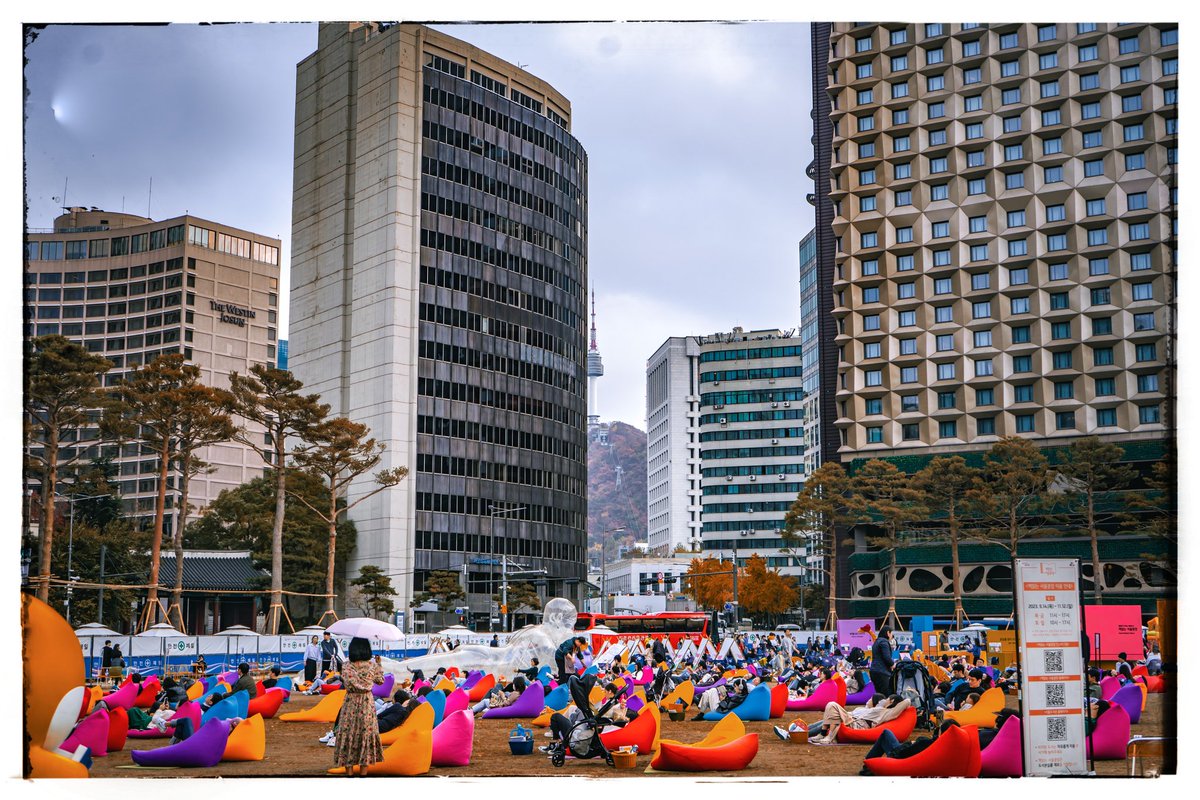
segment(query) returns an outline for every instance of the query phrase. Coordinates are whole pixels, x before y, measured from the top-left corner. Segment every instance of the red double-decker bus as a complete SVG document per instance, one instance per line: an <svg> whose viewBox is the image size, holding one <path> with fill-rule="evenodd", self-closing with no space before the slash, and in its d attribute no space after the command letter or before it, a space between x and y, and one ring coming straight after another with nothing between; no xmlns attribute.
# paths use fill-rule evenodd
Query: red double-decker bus
<svg viewBox="0 0 1200 800"><path fill-rule="evenodd" d="M579 613L574 630L584 633L600 626L608 627L614 634L598 634L592 637L594 648L611 641L633 639L640 640L646 637L668 639L674 648L684 639L689 639L695 644L708 637L713 629L711 615L704 612L666 612L651 614L619 615L585 613Z"/></svg>

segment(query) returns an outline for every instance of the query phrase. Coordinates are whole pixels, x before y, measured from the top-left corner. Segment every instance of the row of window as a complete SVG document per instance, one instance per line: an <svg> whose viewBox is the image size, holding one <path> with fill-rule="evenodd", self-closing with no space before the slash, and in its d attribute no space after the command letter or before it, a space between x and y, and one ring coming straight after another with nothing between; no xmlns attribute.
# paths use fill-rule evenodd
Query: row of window
<svg viewBox="0 0 1200 800"><path fill-rule="evenodd" d="M1149 222L1128 222L1126 226L1126 242L1151 241L1151 227ZM1025 257L1031 255L1028 238L1002 240L1005 246L1005 258ZM1085 228L1087 247L1095 247L1109 245L1109 224L1102 227ZM1068 250L1069 233L1044 234L1046 254ZM989 253L989 243L969 244L970 262L992 260ZM893 240L899 244L914 243L914 226L898 226L893 229ZM861 231L859 245L863 250L880 247L879 231ZM952 263L952 248L931 250L933 266L946 266ZM929 239L950 238L950 221L932 222ZM1024 211L1019 211L1009 215L1009 219L1024 219ZM1103 200L1088 201L1089 207L1095 204L1102 207ZM1025 226L1023 220L1018 226Z"/></svg>
<svg viewBox="0 0 1200 800"><path fill-rule="evenodd" d="M582 562L585 557L582 547L549 541L529 536L501 536L417 530L414 535L416 549L483 554L503 554L535 558L544 558ZM495 585L483 587L477 591L492 593L500 584L500 572L495 572ZM424 586L423 582L414 585Z"/></svg>
<svg viewBox="0 0 1200 800"><path fill-rule="evenodd" d="M1118 54L1123 55L1141 52L1141 40L1138 32L1123 36L1119 32L1111 35L1116 39ZM1023 47L1021 31L1010 31L993 36L1000 51L1016 49ZM1059 27L1055 24L1037 25L1036 40L1038 44L1054 41L1059 38ZM980 55L983 42L983 36L979 38L963 40L960 44L962 59ZM888 46L898 46L909 42L908 28L882 30L888 35ZM874 35L853 36L855 54L869 52L875 48ZM1159 46L1165 47L1178 45L1178 28L1158 29ZM926 24L926 38L935 38L943 35L942 24ZM1076 35L1081 36L1096 32L1095 23L1081 23L1076 25ZM1097 48L1099 43L1076 46L1081 53L1087 48ZM964 24L963 30L969 30ZM934 29L937 33L928 33ZM1081 54L1080 60L1085 60Z"/></svg>
<svg viewBox="0 0 1200 800"><path fill-rule="evenodd" d="M549 300L530 293L461 273L436 267L421 265L420 270L420 281L425 284L455 290L531 312L559 321L560 313L556 304Z"/></svg>
<svg viewBox="0 0 1200 800"><path fill-rule="evenodd" d="M427 492L416 492L416 510L439 513L462 514L476 516L489 516L488 510L496 501L490 498L446 494ZM532 503L525 503L518 512L506 516L506 519L550 524L582 529L586 523L585 516L577 512L551 506L545 506Z"/></svg>
<svg viewBox="0 0 1200 800"><path fill-rule="evenodd" d="M803 482L788 482L769 481L761 483L723 483L704 486L701 493L705 496L743 494L776 494L785 493L794 496L804 487Z"/></svg>
<svg viewBox="0 0 1200 800"><path fill-rule="evenodd" d="M1121 255L1127 257L1127 267L1130 272L1149 270L1154 266L1152 252L1131 253L1122 250ZM1112 274L1110 256L1087 257L1088 274L1092 276ZM1058 262L1045 265L1047 281L1068 280L1071 271L1069 262ZM917 271L917 254L903 254L892 256L894 272ZM880 259L876 257L859 259L859 276L866 278L880 275ZM1010 285L1026 284L1030 278L1029 266L1007 268ZM987 253L976 249L980 245L970 245L970 263L988 261ZM1055 240L1055 252L1066 249L1065 242ZM933 261L935 266L949 264L945 258ZM988 277L977 279L991 283ZM989 275L986 271L980 275Z"/></svg>
<svg viewBox="0 0 1200 800"><path fill-rule="evenodd" d="M1036 384L1012 385L1012 403L1029 403L1043 400ZM1109 397L1116 397L1116 380L1111 377L1092 379L1094 398L1098 400ZM959 409L958 390L936 391L936 407L938 411ZM1075 379L1052 382L1054 400L1066 400L1075 399ZM1160 391L1159 374L1137 375L1137 393L1156 393ZM900 414L921 412L921 394L908 394L898 396ZM996 405L995 388L974 388L974 409ZM875 416L884 414L884 398L874 397L863 400L863 416ZM843 418L845 415L845 400L841 404Z"/></svg>
<svg viewBox="0 0 1200 800"><path fill-rule="evenodd" d="M521 206L555 221L579 235L581 231L581 226L577 217L564 208L537 195L477 171L428 156L423 156L422 163L423 173L489 194L501 200Z"/></svg>
<svg viewBox="0 0 1200 800"><path fill-rule="evenodd" d="M1130 283L1128 299L1132 301L1154 300L1153 281ZM958 294L962 286L956 286L953 277L933 278L933 296ZM1091 306L1113 305L1111 287L1095 287L1090 290ZM992 291L989 272L970 274L970 291ZM984 319L993 316L990 299L972 301L972 319ZM917 299L917 282L897 282L895 299ZM1031 296L1009 298L1010 314L1025 314L1031 311ZM881 289L877 286L862 286L860 290L861 304L881 303ZM1008 270L1009 287L1029 284L1028 269L1021 268ZM866 330L878 329L878 315L864 314L862 327ZM1069 308L1069 297L1064 298L1061 292L1051 303L1050 310ZM1100 270L1092 275L1107 274L1107 262ZM873 326L868 322L867 317L874 317ZM839 301L838 306L846 305Z"/></svg>
<svg viewBox="0 0 1200 800"><path fill-rule="evenodd" d="M793 377L799 377L801 373L801 368L789 366L787 367L755 368L706 372L700 373L700 382L770 379Z"/></svg>
<svg viewBox="0 0 1200 800"><path fill-rule="evenodd" d="M582 497L585 487L583 481L551 470L534 469L517 465L492 462L484 460L422 453L417 455L417 471L422 473L450 475L551 489Z"/></svg>
<svg viewBox="0 0 1200 800"><path fill-rule="evenodd" d="M992 102L987 104L989 110L999 107L1024 104L1021 85L1006 88L985 85L985 76L980 68L963 68L959 88L980 84L980 90L974 94L962 94L963 107L966 112L983 111L989 94ZM1144 87L1135 87L1116 96L1121 99L1121 113L1141 112ZM1032 81L1037 87L1037 100L1051 99L1065 95L1060 77L1048 80ZM1102 72L1079 74L1077 84L1079 93L1104 89ZM876 87L853 89L856 106L868 106L884 100L883 96L876 98ZM887 84L888 99L897 100L913 96L911 83L906 80ZM925 95L949 90L945 74L925 76ZM1119 68L1119 86L1141 81L1141 68L1136 65ZM1113 102L1113 97L1100 100L1077 100L1086 119L1098 117L1101 102ZM1177 88L1164 87L1157 90L1162 92L1165 106L1177 103ZM834 109L841 107L839 97Z"/></svg>
<svg viewBox="0 0 1200 800"><path fill-rule="evenodd" d="M421 196L421 209L445 217L465 221L527 243L564 257L571 249L565 242L549 233L531 225L525 224L486 210L472 203L462 202L423 192Z"/></svg>
<svg viewBox="0 0 1200 800"><path fill-rule="evenodd" d="M1000 79L1012 78L1023 75L1021 54L1009 60L998 61ZM1060 63L1059 53L1054 51L1037 55L1038 63L1035 72L1042 72L1068 66ZM947 54L945 46L923 49L924 59L923 66L928 67L947 63ZM915 56L911 60L908 53L901 55L891 56L888 62L891 74L900 73L916 67ZM1081 45L1077 51L1077 60L1072 66L1099 60L1099 50L1096 45ZM862 63L854 63L854 80L863 80L875 77L875 59ZM1161 63L1161 75L1166 76L1176 75L1178 71L1178 56L1154 58ZM836 67L832 70L831 83L838 84Z"/></svg>
<svg viewBox="0 0 1200 800"><path fill-rule="evenodd" d="M699 363L708 363L722 361L737 361L751 359L776 358L799 356L802 348L798 345L789 345L787 346L778 346L756 347L733 349L709 350L702 352L699 357Z"/></svg>
<svg viewBox="0 0 1200 800"><path fill-rule="evenodd" d="M1090 366L1079 364L1077 368L1115 366L1115 352L1113 346L1089 346L1092 357ZM1135 344L1134 349L1136 363L1154 363L1159 361L1157 343ZM1051 352L1051 370L1077 369L1074 354L1072 350ZM1011 375L1035 372L1032 354L1007 356L1011 362ZM937 381L959 380L958 363L954 361L935 364ZM994 377L994 358L972 359L973 377ZM863 384L867 388L883 386L884 369L864 368L862 372ZM918 384L921 379L919 366L899 366L899 384ZM1039 372L1043 365L1038 363ZM842 373L844 383L846 373Z"/></svg>
<svg viewBox="0 0 1200 800"><path fill-rule="evenodd" d="M417 433L449 437L513 448L518 448L561 457L580 463L583 457L583 450L575 443L548 435L470 421L418 414Z"/></svg>
<svg viewBox="0 0 1200 800"><path fill-rule="evenodd" d="M732 412L716 414L705 414L700 416L699 421L700 425L752 422L793 420L803 420L805 416L803 409L779 409L777 410L762 410L742 412Z"/></svg>
<svg viewBox="0 0 1200 800"><path fill-rule="evenodd" d="M742 440L765 439L800 438L804 437L804 429L799 427L781 428L722 429L707 431L700 434L699 442L735 441Z"/></svg>
<svg viewBox="0 0 1200 800"><path fill-rule="evenodd" d="M469 384L432 378L418 378L418 396L423 396L462 401L479 406L495 408L547 419L570 426L582 425L582 415L573 410L548 401L513 393L490 389Z"/></svg>
<svg viewBox="0 0 1200 800"><path fill-rule="evenodd" d="M1075 101L1078 106L1078 113L1074 121L1084 121L1102 118L1102 105L1100 101ZM1024 130L1025 111L1000 117L1002 134L1018 133ZM1040 110L1040 127L1051 128L1064 124L1063 106ZM1122 125L1123 142L1127 143L1146 139L1143 122ZM926 121L947 118L947 102L943 100L926 102ZM866 133L876 130L876 113L872 112L866 115L854 117L857 133ZM983 111L982 95L963 97L965 111ZM1140 111L1142 107L1140 94L1122 98L1122 108L1131 111ZM1177 129L1176 121L1172 118L1167 121L1167 133L1175 133ZM893 121L902 110L902 118L907 121L909 108L892 111ZM834 128L836 136L838 123L834 122ZM1034 110L1028 110L1031 117Z"/></svg>
<svg viewBox="0 0 1200 800"><path fill-rule="evenodd" d="M750 459L769 458L805 455L805 447L792 445L782 445L769 447L717 448L700 451L702 461L709 461L719 459Z"/></svg>
<svg viewBox="0 0 1200 800"><path fill-rule="evenodd" d="M789 402L803 400L805 396L804 392L798 388L772 390L768 389L733 391L706 392L701 394L700 404L717 406L725 404L767 403Z"/></svg>
<svg viewBox="0 0 1200 800"><path fill-rule="evenodd" d="M731 476L737 477L788 474L803 474L805 470L803 463L789 463L774 465L725 466L702 468L701 473L704 478L715 478Z"/></svg>
<svg viewBox="0 0 1200 800"><path fill-rule="evenodd" d="M506 97L517 103L538 113L543 113L543 106L542 102L512 87L510 95L506 95L506 84L499 80L490 77L472 68L470 75L470 81L501 97ZM426 53L425 66L461 79L465 79L465 65L435 54ZM544 113L547 117L565 130L567 126L566 119L547 107Z"/></svg>
<svg viewBox="0 0 1200 800"><path fill-rule="evenodd" d="M465 365L486 371L545 384L581 397L581 384L575 377L548 366L530 363L525 360L487 353L471 348L422 339L419 343L418 352L420 358Z"/></svg>
<svg viewBox="0 0 1200 800"><path fill-rule="evenodd" d="M422 302L419 306L419 320L478 332L548 351L578 363L574 357L578 349L562 338L532 327L521 325L501 319L492 318L458 309Z"/></svg>
<svg viewBox="0 0 1200 800"><path fill-rule="evenodd" d="M1034 413L1013 413L1011 430L1016 433L1039 433L1038 419L1039 415ZM1077 412L1073 411L1054 412L1054 429L1058 431L1078 431ZM1159 404L1138 406L1138 424L1158 424L1162 421ZM960 435L959 420L942 420L937 423L938 439L958 439ZM1118 427L1117 409L1095 409L1096 428ZM979 417L974 420L976 436L997 435L997 417ZM900 427L901 441L917 441L921 439L920 423L902 423ZM864 439L867 444L884 444L884 426L864 426Z"/></svg>
<svg viewBox="0 0 1200 800"><path fill-rule="evenodd" d="M1048 341L1068 341L1080 339L1082 332L1075 331L1073 321L1048 322L1050 336ZM958 337L966 333L931 333L935 345L934 352L959 352ZM978 349L998 346L994 328L970 331L972 347ZM1133 313L1133 332L1157 331L1155 312ZM901 337L896 340L896 353L887 353L887 357L911 355L918 355L918 337ZM1031 343L1031 325L1008 325L1008 332L1011 344ZM1113 335L1113 329L1111 317L1091 318L1091 337ZM881 341L861 342L863 358L868 359L885 357Z"/></svg>
<svg viewBox="0 0 1200 800"><path fill-rule="evenodd" d="M1149 195L1147 191L1132 191L1124 190L1125 213L1150 210ZM1110 213L1108 198L1104 197L1083 198L1084 217L1106 216ZM1067 207L1065 203L1043 204L1046 222L1067 222ZM1026 208L1005 211L1006 229L1029 227ZM988 233L988 215L968 216L968 229L970 233ZM913 206L913 189L893 190L892 199L894 207ZM859 213L879 210L877 205L879 194L859 196ZM948 200L948 184L930 185L930 200ZM935 236L950 237L949 221L933 222ZM1174 205L1177 189L1171 189L1171 201ZM1111 209L1112 213L1121 213L1119 207ZM1116 192L1121 190L1114 186L1114 200ZM1078 210L1078 202L1073 204Z"/></svg>

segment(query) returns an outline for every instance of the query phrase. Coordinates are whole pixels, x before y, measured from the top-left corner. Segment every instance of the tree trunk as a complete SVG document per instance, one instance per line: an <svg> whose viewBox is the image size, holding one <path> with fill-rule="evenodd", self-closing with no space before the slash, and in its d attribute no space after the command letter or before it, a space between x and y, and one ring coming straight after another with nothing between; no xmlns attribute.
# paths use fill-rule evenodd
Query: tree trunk
<svg viewBox="0 0 1200 800"><path fill-rule="evenodd" d="M173 547L175 555L176 570L172 592L171 608L175 609L177 626L180 631L187 634L182 612L182 585L184 549L184 532L187 517L191 455L183 457L181 464L181 478L179 500L179 507L177 511L176 524L173 534ZM170 613L167 620L170 622Z"/></svg>
<svg viewBox="0 0 1200 800"><path fill-rule="evenodd" d="M281 425L273 433L275 452L276 501L272 537L271 601L266 620L266 634L277 635L280 629L280 617L282 613L282 545L286 492L286 478L284 462L284 432Z"/></svg>
<svg viewBox="0 0 1200 800"><path fill-rule="evenodd" d="M898 618L896 610L896 603L897 563L895 546L890 549L889 579L888 581L889 605L887 613L885 615L885 625L889 618Z"/></svg>
<svg viewBox="0 0 1200 800"><path fill-rule="evenodd" d="M150 575L148 580L147 605L144 617L142 631L159 622L158 588L160 561L164 524L166 489L170 461L169 454L170 442L169 437L165 437L159 455L160 460L157 493L155 503L155 519L151 545ZM177 562L177 571L181 571L182 564Z"/></svg>
<svg viewBox="0 0 1200 800"><path fill-rule="evenodd" d="M337 527L337 514L335 490L333 482L331 481L330 490L329 531L327 557L326 597L326 610L322 617L322 623L326 615L331 616L335 621L337 618L334 609L334 596L335 562Z"/></svg>
<svg viewBox="0 0 1200 800"><path fill-rule="evenodd" d="M829 534L828 555L828 578L829 590L827 596L828 611L826 625L828 629L832 630L836 629L837 618L836 605L837 592L836 533L836 526L831 526Z"/></svg>
<svg viewBox="0 0 1200 800"><path fill-rule="evenodd" d="M1090 539L1092 563L1093 567L1093 597L1095 604L1103 605L1103 596L1101 592L1103 579L1102 568L1098 551L1098 532L1096 528L1094 502L1094 490L1090 485L1087 489L1087 522Z"/></svg>
<svg viewBox="0 0 1200 800"><path fill-rule="evenodd" d="M949 523L952 565L952 575L955 627L961 627L965 613L962 603L962 593L960 575L959 540L959 527L955 512L955 505L952 501L949 507Z"/></svg>
<svg viewBox="0 0 1200 800"><path fill-rule="evenodd" d="M57 430L52 426L46 426L47 440L44 448L45 476L42 485L42 521L40 534L41 542L41 554L39 566L39 582L37 592L37 598L49 604L49 589L50 585L52 546L54 533L55 507L54 499L57 476L58 442Z"/></svg>
<svg viewBox="0 0 1200 800"><path fill-rule="evenodd" d="M1009 515L1010 545L1011 557L1016 558L1018 554L1017 551L1019 527L1018 525L1017 506L1010 505Z"/></svg>

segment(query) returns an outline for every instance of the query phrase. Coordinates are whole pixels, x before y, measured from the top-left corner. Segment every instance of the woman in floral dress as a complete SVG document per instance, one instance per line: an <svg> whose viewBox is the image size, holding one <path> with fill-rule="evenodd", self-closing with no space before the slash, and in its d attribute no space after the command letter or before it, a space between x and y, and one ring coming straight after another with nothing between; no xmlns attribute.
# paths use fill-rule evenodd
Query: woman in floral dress
<svg viewBox="0 0 1200 800"><path fill-rule="evenodd" d="M385 682L382 670L377 658L373 658L369 641L355 636L350 642L348 663L343 666L341 676L347 693L336 729L334 757L335 764L346 767L346 775L355 774L354 766L360 767L357 774L364 775L368 766L382 760L382 750L372 694L372 685Z"/></svg>

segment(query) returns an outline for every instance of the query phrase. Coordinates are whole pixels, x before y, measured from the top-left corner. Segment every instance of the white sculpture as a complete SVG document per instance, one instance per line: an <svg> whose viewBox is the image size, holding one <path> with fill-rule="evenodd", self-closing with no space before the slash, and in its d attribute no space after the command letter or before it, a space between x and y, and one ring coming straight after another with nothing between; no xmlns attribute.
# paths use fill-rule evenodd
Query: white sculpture
<svg viewBox="0 0 1200 800"><path fill-rule="evenodd" d="M387 658L382 659L383 670L401 679L409 678L414 670L421 670L430 678L439 668L457 667L464 675L469 671L480 670L512 677L518 670L529 669L533 658L537 658L540 664L555 669L554 652L561 643L575 635L574 628L578 613L574 605L564 598L554 598L546 603L541 624L527 627L513 634L505 645L498 647L482 645L464 645L450 652L426 655L399 661Z"/></svg>

